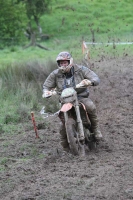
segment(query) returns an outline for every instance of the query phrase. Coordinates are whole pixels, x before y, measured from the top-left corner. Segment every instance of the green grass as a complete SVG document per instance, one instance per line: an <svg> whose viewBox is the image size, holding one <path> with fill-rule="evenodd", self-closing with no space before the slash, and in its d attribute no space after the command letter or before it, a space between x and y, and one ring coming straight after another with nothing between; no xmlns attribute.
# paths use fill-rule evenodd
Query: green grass
<svg viewBox="0 0 133 200"><path fill-rule="evenodd" d="M48 112L52 112L57 111L57 107L58 105L54 98L54 105L52 100L49 106L48 101L42 98L42 86L44 81L47 76L56 66L56 64L49 60L49 62L44 61L40 60L41 61L35 60L31 60L26 62L19 62L19 66L15 61L13 65L6 65L5 67L1 68L0 69L1 80L0 101L0 131L3 135L5 133L12 134L20 132L21 127L20 124L26 122L26 123L30 121L31 124L31 111L40 111L45 104Z"/></svg>
<svg viewBox="0 0 133 200"><path fill-rule="evenodd" d="M131 0L107 0L109 1L101 0L81 0L83 1L71 0L66 1L60 0L52 0L52 4L49 13L41 17L40 21L43 31L43 33L51 35L51 39L40 43L49 49L49 51L45 51L36 47L31 47L27 49L23 49L22 47L10 46L12 47L8 48L7 47L0 51L0 68L8 64L13 65L15 61L26 61L36 59L48 60L51 59L55 60L56 56L60 51L65 50L70 51L75 59L82 59L82 55L81 46L82 40L88 41L92 41L92 36L91 29L94 30L94 36L96 42L112 42L113 40L118 41L133 41L133 22L133 11L132 13L133 1ZM29 41L27 41L22 45L28 44ZM94 53L95 57L99 54ZM125 46L121 48L129 48ZM121 55L124 53L122 51Z"/></svg>
<svg viewBox="0 0 133 200"><path fill-rule="evenodd" d="M48 112L55 112L58 108L57 101L52 105L53 100L46 101L42 99L42 86L46 77L51 71L57 67L55 62L57 54L61 51L69 51L72 53L75 62L81 61L84 56L82 53L82 41L92 42L92 31L94 31L94 36L95 42L124 42L133 41L133 14L132 10L133 4L133 0L107 0L109 1L101 0L84 0L80 1L74 0L70 0L66 1L62 0L52 0L52 6L49 13L41 17L40 22L44 33L50 35L50 39L39 43L50 49L48 51L35 47L30 47L26 49L21 48L30 41L26 41L20 46L13 46L7 47L7 46L0 50L0 125L0 131L3 133L12 133L20 131L20 127L15 125L28 120L31 111L40 111L45 104ZM88 45L90 52L91 60L96 59L100 59L106 56L111 58L114 57L124 56L133 54L133 45L119 45L115 46L99 45L96 46Z"/></svg>
<svg viewBox="0 0 133 200"><path fill-rule="evenodd" d="M133 53L133 45L114 45L116 46L110 45L98 45L94 46L92 45L88 45L88 47L90 51L90 55L91 59L101 59L102 57L115 58L126 56L131 56Z"/></svg>
<svg viewBox="0 0 133 200"><path fill-rule="evenodd" d="M132 0L127 1L123 0L119 1L120 0L107 0L109 1L102 0L100 1L96 0L90 1L92 0L84 0L80 1L72 0L68 0L67 2L59 0L57 1L53 1L51 13L44 16L41 19L43 30L47 30L47 32L52 34L57 37L65 37L70 35L75 36L83 35L84 36L88 35L89 37L90 31L90 27L96 31L99 27L99 31L97 34L105 33L113 36L115 34L123 35L127 32L131 33L133 27L132 23L127 23L133 18L133 14L132 9L133 4ZM44 21L48 23L43 23ZM110 31L107 30L110 29Z"/></svg>

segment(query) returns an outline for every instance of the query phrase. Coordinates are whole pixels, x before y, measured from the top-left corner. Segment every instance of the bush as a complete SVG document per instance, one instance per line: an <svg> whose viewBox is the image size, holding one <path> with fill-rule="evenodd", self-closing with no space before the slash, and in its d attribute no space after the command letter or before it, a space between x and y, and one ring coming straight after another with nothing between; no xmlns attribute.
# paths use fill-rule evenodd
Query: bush
<svg viewBox="0 0 133 200"><path fill-rule="evenodd" d="M22 122L26 121L30 118L30 114L31 110L40 110L42 106L43 103L45 105L46 111L51 113L55 112L59 109L58 98L54 97L54 98L47 99L43 99L42 96L42 86L45 80L51 71L53 71L56 67L55 63L51 61L47 62L42 62L35 60L36 61L31 61L27 63L15 63L11 66L9 65L2 69L0 69L1 78L0 79L2 84L1 85L1 96L0 101L2 102L5 98L8 102L3 105L8 107L9 108L5 109L7 113L3 119L3 123L6 124ZM13 103L15 102L16 104Z"/></svg>

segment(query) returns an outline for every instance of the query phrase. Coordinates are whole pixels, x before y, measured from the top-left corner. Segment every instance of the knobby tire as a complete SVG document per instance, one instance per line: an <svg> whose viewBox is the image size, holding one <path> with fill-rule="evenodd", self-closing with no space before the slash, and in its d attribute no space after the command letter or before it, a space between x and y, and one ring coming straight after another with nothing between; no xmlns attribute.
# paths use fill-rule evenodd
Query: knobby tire
<svg viewBox="0 0 133 200"><path fill-rule="evenodd" d="M75 155L79 155L80 154L79 145L77 141L76 140L76 131L77 133L76 128L76 123L74 119L70 118L69 117L66 123L66 126L67 136L69 139L68 138L69 142L69 145L71 153Z"/></svg>

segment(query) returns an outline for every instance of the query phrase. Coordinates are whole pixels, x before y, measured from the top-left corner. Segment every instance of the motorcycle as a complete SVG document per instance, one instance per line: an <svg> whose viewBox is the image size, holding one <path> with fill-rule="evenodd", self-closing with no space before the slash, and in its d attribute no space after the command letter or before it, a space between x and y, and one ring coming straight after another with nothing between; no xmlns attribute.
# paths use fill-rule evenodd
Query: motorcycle
<svg viewBox="0 0 133 200"><path fill-rule="evenodd" d="M94 135L91 131L91 124L86 110L85 105L78 100L78 96L76 90L76 88L80 88L87 87L92 84L89 80L85 79L78 84L77 84L75 88L71 87L67 88L64 89L61 94L60 97L61 108L59 112L59 118L62 119L62 113L63 115L63 120L60 120L64 122L67 136L67 140L69 145L70 151L73 155L85 156L85 147L87 147L91 150L96 148L97 142ZM52 90L54 91L45 91L47 92L43 94L43 97L49 97L53 95L57 95L56 90Z"/></svg>
<svg viewBox="0 0 133 200"><path fill-rule="evenodd" d="M68 143L69 144L70 152L74 155L85 156L85 147L89 148L91 150L96 148L97 142L93 133L91 133L91 124L86 110L85 105L78 100L78 98L76 90L72 87L71 87L63 90L60 97L60 101L62 106L59 113L59 117L61 118L62 112L64 115L65 125ZM82 86L84 85L79 85L79 87Z"/></svg>

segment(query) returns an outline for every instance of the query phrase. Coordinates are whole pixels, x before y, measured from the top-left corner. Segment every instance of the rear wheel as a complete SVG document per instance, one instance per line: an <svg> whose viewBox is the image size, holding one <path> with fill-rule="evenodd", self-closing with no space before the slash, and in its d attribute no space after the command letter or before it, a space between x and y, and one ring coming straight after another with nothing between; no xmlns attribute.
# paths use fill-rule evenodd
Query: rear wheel
<svg viewBox="0 0 133 200"><path fill-rule="evenodd" d="M76 127L76 121L74 119L70 118L69 117L66 123L66 128L67 136L68 140L71 153L75 155L81 155L85 154L84 149L84 144L82 144L79 142L77 136L78 138L78 135Z"/></svg>

